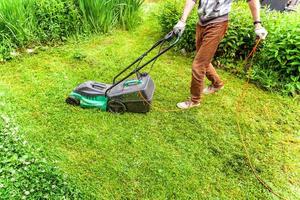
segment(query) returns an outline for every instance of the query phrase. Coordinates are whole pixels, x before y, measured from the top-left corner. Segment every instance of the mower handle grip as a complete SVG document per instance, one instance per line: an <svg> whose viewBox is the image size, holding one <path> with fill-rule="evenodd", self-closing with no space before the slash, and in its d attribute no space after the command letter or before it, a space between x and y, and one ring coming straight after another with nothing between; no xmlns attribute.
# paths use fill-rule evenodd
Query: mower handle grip
<svg viewBox="0 0 300 200"><path fill-rule="evenodd" d="M132 80L129 80L124 82L123 86L126 87L137 85L141 84L142 82L142 80L136 79Z"/></svg>
<svg viewBox="0 0 300 200"><path fill-rule="evenodd" d="M165 35L164 40L167 41L171 41L169 40L173 39L173 37L177 35L178 39L180 36L180 35L175 33L173 30L171 31Z"/></svg>

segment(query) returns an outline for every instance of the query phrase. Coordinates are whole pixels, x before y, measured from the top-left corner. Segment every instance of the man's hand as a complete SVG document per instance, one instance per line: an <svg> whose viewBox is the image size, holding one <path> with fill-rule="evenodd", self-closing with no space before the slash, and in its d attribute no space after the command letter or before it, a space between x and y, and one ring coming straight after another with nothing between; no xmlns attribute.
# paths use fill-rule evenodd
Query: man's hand
<svg viewBox="0 0 300 200"><path fill-rule="evenodd" d="M174 33L179 35L180 36L183 34L185 29L186 23L181 20L180 19L176 25L175 25L173 29Z"/></svg>
<svg viewBox="0 0 300 200"><path fill-rule="evenodd" d="M262 40L266 40L265 39L268 34L267 30L259 24L260 25L256 25L255 28L255 32L257 36L258 37Z"/></svg>
<svg viewBox="0 0 300 200"><path fill-rule="evenodd" d="M250 8L253 18L254 22L260 22L260 0L250 0L248 1L249 7ZM266 29L263 27L262 27L260 23L255 23L255 32L258 37L263 40L265 39L268 33Z"/></svg>
<svg viewBox="0 0 300 200"><path fill-rule="evenodd" d="M174 27L173 29L174 33L179 35L180 36L182 35L185 29L187 19L190 13L194 7L196 3L196 0L186 0L185 6L183 14L181 18L178 22Z"/></svg>

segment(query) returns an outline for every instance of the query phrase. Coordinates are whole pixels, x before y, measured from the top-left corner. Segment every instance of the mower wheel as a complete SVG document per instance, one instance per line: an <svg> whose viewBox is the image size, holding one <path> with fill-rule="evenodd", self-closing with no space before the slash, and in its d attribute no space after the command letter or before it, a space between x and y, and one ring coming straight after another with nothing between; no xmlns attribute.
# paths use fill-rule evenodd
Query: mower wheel
<svg viewBox="0 0 300 200"><path fill-rule="evenodd" d="M118 100L110 100L108 103L108 111L112 113L116 113L123 114L125 111L126 113L126 108L125 104Z"/></svg>
<svg viewBox="0 0 300 200"><path fill-rule="evenodd" d="M80 100L77 99L71 96L70 96L66 99L66 103L67 103L74 106L79 106L80 104Z"/></svg>

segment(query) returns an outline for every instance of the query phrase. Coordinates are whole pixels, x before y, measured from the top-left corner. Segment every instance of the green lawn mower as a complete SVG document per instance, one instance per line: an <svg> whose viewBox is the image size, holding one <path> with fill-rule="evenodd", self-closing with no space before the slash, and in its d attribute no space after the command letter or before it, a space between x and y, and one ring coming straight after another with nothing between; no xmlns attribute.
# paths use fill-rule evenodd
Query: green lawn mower
<svg viewBox="0 0 300 200"><path fill-rule="evenodd" d="M78 85L66 99L66 103L84 108L97 108L103 111L108 111L114 113L122 113L126 112L141 113L145 113L149 112L155 88L154 83L149 74L145 72L141 72L147 65L152 64L151 69L159 57L176 45L180 38L180 36L172 31L155 43L149 50L144 53L131 64L114 77L112 84L101 83L94 81L88 81ZM142 60L151 52L158 47L160 47L157 55L145 63L141 65ZM126 75L123 75L128 71L134 67L135 68ZM136 77L130 79L134 74ZM163 48L167 42L167 47Z"/></svg>

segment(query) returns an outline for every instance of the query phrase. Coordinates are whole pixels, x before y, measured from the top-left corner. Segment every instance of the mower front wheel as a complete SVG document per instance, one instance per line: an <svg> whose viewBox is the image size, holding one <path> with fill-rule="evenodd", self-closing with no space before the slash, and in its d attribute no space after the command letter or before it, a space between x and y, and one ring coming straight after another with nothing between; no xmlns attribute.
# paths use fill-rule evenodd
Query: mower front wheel
<svg viewBox="0 0 300 200"><path fill-rule="evenodd" d="M80 100L79 100L74 97L70 96L66 99L66 103L74 106L79 106L80 104Z"/></svg>
<svg viewBox="0 0 300 200"><path fill-rule="evenodd" d="M112 113L117 113L121 114L125 113L127 109L126 108L125 104L118 100L110 100L108 103L108 111Z"/></svg>

